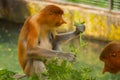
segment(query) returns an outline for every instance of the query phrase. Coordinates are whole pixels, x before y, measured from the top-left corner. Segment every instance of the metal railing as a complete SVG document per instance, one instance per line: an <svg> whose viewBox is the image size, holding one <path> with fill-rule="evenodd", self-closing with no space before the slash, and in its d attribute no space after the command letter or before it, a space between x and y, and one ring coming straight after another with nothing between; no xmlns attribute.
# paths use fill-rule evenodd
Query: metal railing
<svg viewBox="0 0 120 80"><path fill-rule="evenodd" d="M95 6L103 8L108 8L110 10L120 10L120 0L63 0L66 1L78 3L85 4L93 6Z"/></svg>

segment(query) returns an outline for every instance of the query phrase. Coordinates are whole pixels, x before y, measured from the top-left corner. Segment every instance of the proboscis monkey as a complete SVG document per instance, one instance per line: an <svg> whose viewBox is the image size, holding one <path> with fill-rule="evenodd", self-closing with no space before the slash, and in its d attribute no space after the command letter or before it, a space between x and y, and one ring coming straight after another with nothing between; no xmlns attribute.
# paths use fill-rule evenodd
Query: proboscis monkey
<svg viewBox="0 0 120 80"><path fill-rule="evenodd" d="M68 40L72 39L76 36L77 36L85 30L85 26L83 25L79 25L81 26L77 27L75 31L68 33L61 34L57 34L56 29L56 28L65 23L66 23L62 17L63 13L64 13L62 9L59 7L55 5L49 5L42 9L39 13L29 17L25 22L21 30L18 41L18 56L20 65L22 68L24 72L27 76L37 75L40 76L40 74L46 71L45 65L43 61L42 62L43 57L45 59L58 57L60 59L71 61L73 61L75 59L75 55L70 52L66 52L60 51L60 49L59 45L64 42Z"/></svg>
<svg viewBox="0 0 120 80"><path fill-rule="evenodd" d="M108 43L104 48L102 51L100 57L100 61L101 59L104 63L104 66L103 73L108 72L113 73L111 74L115 74L119 72L120 72L120 42L116 41L111 41L113 42Z"/></svg>

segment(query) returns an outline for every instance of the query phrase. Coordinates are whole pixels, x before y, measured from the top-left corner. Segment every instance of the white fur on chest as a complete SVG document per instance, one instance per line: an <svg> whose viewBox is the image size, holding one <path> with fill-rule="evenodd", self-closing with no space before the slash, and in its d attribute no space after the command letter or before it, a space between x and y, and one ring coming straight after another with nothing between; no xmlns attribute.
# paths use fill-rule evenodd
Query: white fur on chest
<svg viewBox="0 0 120 80"><path fill-rule="evenodd" d="M52 48L52 44L50 42L48 38L43 38L45 39L40 39L40 43L39 47L46 49L50 49L51 50Z"/></svg>

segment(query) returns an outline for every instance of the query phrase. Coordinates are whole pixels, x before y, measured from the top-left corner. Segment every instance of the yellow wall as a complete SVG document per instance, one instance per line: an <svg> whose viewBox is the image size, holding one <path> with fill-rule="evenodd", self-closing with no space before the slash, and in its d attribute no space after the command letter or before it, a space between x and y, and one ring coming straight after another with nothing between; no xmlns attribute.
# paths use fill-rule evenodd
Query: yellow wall
<svg viewBox="0 0 120 80"><path fill-rule="evenodd" d="M73 28L74 22L84 22L85 20L86 30L84 33L84 35L92 36L100 39L109 40L120 40L120 16L114 14L106 13L105 12L101 14L100 12L99 14L99 10L95 12L95 10L91 11L88 10L90 9L85 9L85 10L81 8L78 7L77 9L72 6L58 5L59 6L64 10L65 14L64 13L64 18L67 22L67 24L63 25L57 30L60 32L70 31L76 28L74 26ZM29 7L31 14L32 15L37 12L41 10L39 9L42 9L46 4L45 5L41 5L41 7L37 7L35 2L35 6L33 3L29 5L31 6Z"/></svg>

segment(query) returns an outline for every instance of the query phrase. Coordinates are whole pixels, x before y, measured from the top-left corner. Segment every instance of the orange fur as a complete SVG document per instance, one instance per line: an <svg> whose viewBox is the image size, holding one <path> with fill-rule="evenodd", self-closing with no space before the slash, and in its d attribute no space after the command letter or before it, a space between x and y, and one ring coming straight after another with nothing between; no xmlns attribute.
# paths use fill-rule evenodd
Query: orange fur
<svg viewBox="0 0 120 80"><path fill-rule="evenodd" d="M36 67L37 65L37 67L41 66L39 64L41 61L36 60L32 59L29 58L27 52L28 51L38 46L43 48L46 49L52 50L52 45L49 41L48 38L49 32L53 32L52 33L55 37L56 31L57 26L59 26L64 23L65 23L65 22L62 17L63 11L63 10L58 7L54 5L50 5L46 6L42 11L41 9L41 12L28 18L25 22L21 30L18 41L18 56L19 62L23 70L27 76L31 76L35 72L32 68ZM40 38L41 40L41 44L38 44L38 39ZM35 62L35 65L34 64Z"/></svg>

